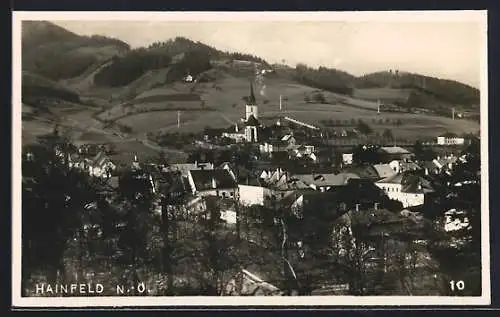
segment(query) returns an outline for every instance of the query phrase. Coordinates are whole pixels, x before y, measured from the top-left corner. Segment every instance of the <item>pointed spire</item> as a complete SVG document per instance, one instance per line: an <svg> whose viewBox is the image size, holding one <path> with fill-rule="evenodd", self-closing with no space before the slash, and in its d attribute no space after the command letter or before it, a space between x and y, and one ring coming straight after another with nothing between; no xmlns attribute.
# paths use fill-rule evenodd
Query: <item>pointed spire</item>
<svg viewBox="0 0 500 317"><path fill-rule="evenodd" d="M250 81L250 89L249 104L254 105L256 104L256 99L255 97L252 83Z"/></svg>

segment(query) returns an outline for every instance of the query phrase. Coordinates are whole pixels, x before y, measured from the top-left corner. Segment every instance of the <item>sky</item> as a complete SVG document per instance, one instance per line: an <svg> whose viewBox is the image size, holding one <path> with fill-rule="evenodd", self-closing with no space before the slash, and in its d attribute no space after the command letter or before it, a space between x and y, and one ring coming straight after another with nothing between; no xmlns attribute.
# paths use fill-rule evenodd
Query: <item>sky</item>
<svg viewBox="0 0 500 317"><path fill-rule="evenodd" d="M393 69L460 81L475 87L480 88L481 61L483 40L481 23L472 21L445 21L441 20L425 21L299 21L268 21L243 20L239 21L127 21L51 20L56 24L80 35L98 34L117 38L130 44L132 48L148 45L156 41L163 41L180 36L205 43L221 50L248 53L261 57L271 63L279 62L294 66L300 62L312 67L322 66L340 69L357 76L378 71Z"/></svg>

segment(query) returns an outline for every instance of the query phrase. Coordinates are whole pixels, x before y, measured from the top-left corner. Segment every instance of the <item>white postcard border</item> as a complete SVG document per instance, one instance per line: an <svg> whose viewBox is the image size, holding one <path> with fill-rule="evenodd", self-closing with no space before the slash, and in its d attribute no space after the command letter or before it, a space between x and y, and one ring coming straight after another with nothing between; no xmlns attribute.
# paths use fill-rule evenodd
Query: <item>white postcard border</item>
<svg viewBox="0 0 500 317"><path fill-rule="evenodd" d="M479 11L414 11L356 12L40 12L14 11L12 18L13 41L12 50L13 63L12 74L13 91L12 96L12 227L12 306L17 307L117 307L150 306L174 307L185 306L350 306L354 307L385 306L450 306L487 305L491 304L489 218L488 144L488 93L487 50L487 10ZM476 21L483 25L483 49L481 63L480 109L481 161L481 193L482 295L477 297L409 296L304 296L282 297L211 297L203 296L169 297L40 297L21 297L21 135L22 131L21 114L21 20L44 20L159 21L166 19L173 21L232 21L253 20L286 21L298 20L303 21Z"/></svg>

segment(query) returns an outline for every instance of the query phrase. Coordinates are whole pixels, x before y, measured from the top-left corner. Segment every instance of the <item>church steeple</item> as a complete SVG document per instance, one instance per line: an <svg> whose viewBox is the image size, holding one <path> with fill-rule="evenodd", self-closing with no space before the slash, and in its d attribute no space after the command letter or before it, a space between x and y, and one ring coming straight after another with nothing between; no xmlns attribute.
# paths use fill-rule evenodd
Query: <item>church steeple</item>
<svg viewBox="0 0 500 317"><path fill-rule="evenodd" d="M256 99L255 97L252 83L250 81L250 89L249 104L251 105L255 105L256 103Z"/></svg>

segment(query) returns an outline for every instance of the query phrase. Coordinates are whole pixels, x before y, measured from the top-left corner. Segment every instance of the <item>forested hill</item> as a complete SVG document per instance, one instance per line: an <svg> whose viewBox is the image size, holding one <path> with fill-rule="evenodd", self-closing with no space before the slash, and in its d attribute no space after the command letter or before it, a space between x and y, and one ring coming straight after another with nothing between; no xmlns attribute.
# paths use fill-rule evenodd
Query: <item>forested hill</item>
<svg viewBox="0 0 500 317"><path fill-rule="evenodd" d="M183 37L176 37L175 39L171 39L164 42L156 42L148 46L135 49L130 51L124 56L114 58L114 62L99 72L94 79L97 85L117 87L129 84L149 71L157 69L170 67L171 69L165 82L179 80L188 73L195 76L213 67L210 62L221 60L244 60L258 63L264 66L269 66L266 61L258 57L248 54L229 52L224 52L200 42L195 42Z"/></svg>
<svg viewBox="0 0 500 317"><path fill-rule="evenodd" d="M396 71L388 71L372 73L356 79L356 88L385 88L385 87L397 89L412 89L418 92L427 94L449 103L471 105L479 105L480 91L473 87L456 81L443 79L405 72Z"/></svg>
<svg viewBox="0 0 500 317"><path fill-rule="evenodd" d="M265 76L273 76L326 91L363 98L363 93L355 93L372 88L380 88L404 91L398 99L399 105L411 108L440 107L445 109L455 105L461 105L466 108L479 104L479 90L455 81L396 71L384 71L358 77L341 70L323 67L313 68L303 64L292 67L281 65L271 65L262 58L250 54L222 51L209 45L182 37L154 43L146 47L130 49L129 45L120 40L101 36L81 36L68 31L50 22L40 21L27 21L22 24L22 46L23 70L36 74L61 83L65 79L76 78L82 74L94 72L91 79L91 85L106 87L123 87L156 70L160 70L165 76L164 85L180 80L189 73L195 77L208 70L219 67L235 76L253 76L255 63L261 68L274 69L274 72ZM378 98L378 92L372 92Z"/></svg>
<svg viewBox="0 0 500 317"><path fill-rule="evenodd" d="M28 71L45 77L54 80L66 79L75 77L83 73L90 68L94 67L115 56L125 54L129 49L129 45L121 40L97 35L91 36L80 36L69 31L50 22L44 21L24 21L21 26L22 30L22 67L24 71Z"/></svg>

